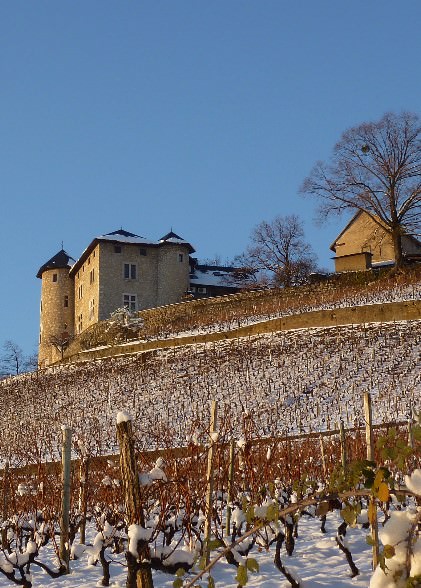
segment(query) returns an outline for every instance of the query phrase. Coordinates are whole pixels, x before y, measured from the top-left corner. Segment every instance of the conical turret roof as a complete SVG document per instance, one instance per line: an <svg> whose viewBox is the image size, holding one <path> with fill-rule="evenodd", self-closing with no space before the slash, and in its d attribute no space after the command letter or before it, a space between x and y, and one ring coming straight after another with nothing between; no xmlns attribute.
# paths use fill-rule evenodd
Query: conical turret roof
<svg viewBox="0 0 421 588"><path fill-rule="evenodd" d="M189 253L194 253L195 251L191 244L174 232L173 232L171 228L170 232L163 236L158 242L162 243L183 244L188 246L189 250Z"/></svg>
<svg viewBox="0 0 421 588"><path fill-rule="evenodd" d="M71 268L71 267L75 261L64 249L62 249L44 264L40 268L36 276L37 278L41 278L44 271L52 269L60 269Z"/></svg>

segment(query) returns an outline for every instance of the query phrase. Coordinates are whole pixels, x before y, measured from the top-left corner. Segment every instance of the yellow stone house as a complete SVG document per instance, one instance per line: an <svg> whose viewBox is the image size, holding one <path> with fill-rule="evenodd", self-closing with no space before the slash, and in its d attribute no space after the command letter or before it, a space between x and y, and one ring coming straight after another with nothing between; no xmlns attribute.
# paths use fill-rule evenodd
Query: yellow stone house
<svg viewBox="0 0 421 588"><path fill-rule="evenodd" d="M335 254L334 260L336 272L359 271L386 265L394 265L395 257L391 232L378 217L374 217L363 211L358 211L329 247ZM421 260L421 242L411 235L403 235L402 240L403 255L409 261Z"/></svg>

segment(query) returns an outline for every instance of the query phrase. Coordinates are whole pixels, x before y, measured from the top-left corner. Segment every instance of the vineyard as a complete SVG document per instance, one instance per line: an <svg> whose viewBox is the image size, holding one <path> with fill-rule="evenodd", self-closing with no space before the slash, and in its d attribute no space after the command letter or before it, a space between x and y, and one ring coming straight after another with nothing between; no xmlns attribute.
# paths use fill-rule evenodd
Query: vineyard
<svg viewBox="0 0 421 588"><path fill-rule="evenodd" d="M372 544L375 522L379 522L380 549L372 586L418 586L420 571L417 504L421 491L419 414L421 410L421 323L420 319L274 332L85 362L63 364L0 382L2 409L0 416L1 519L0 586L121 586L127 581L139 586L271 586L367 586L371 573ZM162 322L142 320L143 337L153 338L203 330L223 330L288 312L298 312L297 299L306 311L318 307L308 292L305 305L299 294L282 298L252 292L246 305L224 299L221 310L205 312L205 304L191 306L183 326L179 306L161 310ZM420 299L420 277L412 273L406 281L377 282L344 291L325 288L319 307ZM62 478L63 434L71 430L68 485ZM367 415L363 397L370 397L374 439L367 441ZM330 549L333 559L324 568L317 550ZM401 516L402 538L387 530ZM340 580L328 568L334 564L343 576ZM63 508L64 489L68 486L68 508ZM306 580L300 580L300 570L308 569ZM304 552L314 565L301 561ZM248 316L238 312L249 304ZM97 330L94 343L98 344L102 336ZM212 421L211 406L219 407ZM71 518L63 522L64 511Z"/></svg>

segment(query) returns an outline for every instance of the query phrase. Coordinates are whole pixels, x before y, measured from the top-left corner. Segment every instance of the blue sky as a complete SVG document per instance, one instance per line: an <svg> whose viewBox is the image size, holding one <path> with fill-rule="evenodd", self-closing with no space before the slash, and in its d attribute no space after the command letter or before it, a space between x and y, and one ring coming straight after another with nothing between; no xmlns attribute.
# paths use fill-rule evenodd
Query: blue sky
<svg viewBox="0 0 421 588"><path fill-rule="evenodd" d="M171 228L194 245L200 259L219 256L225 261L246 249L252 227L279 214L297 213L304 219L307 240L312 243L322 266L332 269L330 244L348 219L344 218L319 227L314 224L315 203L297 195L300 184L318 159L326 159L343 131L361 122L378 119L387 111L411 110L421 115L421 2L417 0L326 1L238 0L71 0L2 0L0 7L0 180L2 215L0 343L12 338L28 353L37 348L40 284L35 275L39 267L62 247L76 258L95 236L121 228L157 240Z"/></svg>

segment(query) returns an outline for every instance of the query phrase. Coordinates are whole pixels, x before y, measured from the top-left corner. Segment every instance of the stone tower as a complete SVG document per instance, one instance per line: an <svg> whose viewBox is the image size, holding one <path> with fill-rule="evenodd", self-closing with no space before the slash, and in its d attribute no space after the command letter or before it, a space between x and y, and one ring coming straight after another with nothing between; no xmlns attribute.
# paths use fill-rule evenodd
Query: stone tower
<svg viewBox="0 0 421 588"><path fill-rule="evenodd" d="M44 367L60 359L64 350L74 334L74 281L68 274L74 260L62 248L58 253L45 263L39 270L36 276L42 280L41 293L40 326L38 362L39 367Z"/></svg>
<svg viewBox="0 0 421 588"><path fill-rule="evenodd" d="M172 230L159 240L159 248L157 284L158 288L157 295L157 306L176 303L181 301L183 297L189 289L189 254L195 251L191 245Z"/></svg>

